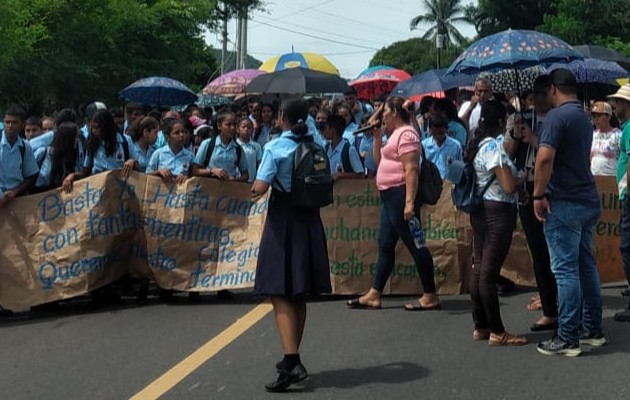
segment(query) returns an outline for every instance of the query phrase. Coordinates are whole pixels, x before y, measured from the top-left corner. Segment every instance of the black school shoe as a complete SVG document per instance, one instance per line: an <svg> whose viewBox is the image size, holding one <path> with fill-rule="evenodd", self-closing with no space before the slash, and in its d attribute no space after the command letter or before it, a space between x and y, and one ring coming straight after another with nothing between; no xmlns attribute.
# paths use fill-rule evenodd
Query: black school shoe
<svg viewBox="0 0 630 400"><path fill-rule="evenodd" d="M276 381L266 384L265 387L268 392L272 392L277 393L286 391L291 385L302 381L308 377L308 374L304 366L300 363L294 367L292 371L288 372L284 371L280 372L278 377Z"/></svg>

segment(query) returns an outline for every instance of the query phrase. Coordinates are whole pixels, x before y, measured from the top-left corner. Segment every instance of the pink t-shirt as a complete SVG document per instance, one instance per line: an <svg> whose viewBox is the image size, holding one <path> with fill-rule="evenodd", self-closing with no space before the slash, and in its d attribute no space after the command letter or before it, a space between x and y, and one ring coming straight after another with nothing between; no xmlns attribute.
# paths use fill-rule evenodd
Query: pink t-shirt
<svg viewBox="0 0 630 400"><path fill-rule="evenodd" d="M405 184L405 176L403 166L401 159L401 155L415 151L421 151L420 138L411 125L406 125L396 129L388 139L386 144L381 149L381 159L377 171L376 182L378 190L384 190L395 187L401 186Z"/></svg>

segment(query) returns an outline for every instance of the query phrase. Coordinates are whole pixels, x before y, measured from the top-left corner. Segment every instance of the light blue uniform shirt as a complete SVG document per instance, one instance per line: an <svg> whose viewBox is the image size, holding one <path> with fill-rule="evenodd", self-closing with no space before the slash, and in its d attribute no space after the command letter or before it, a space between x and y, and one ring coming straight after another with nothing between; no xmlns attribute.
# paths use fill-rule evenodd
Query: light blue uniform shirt
<svg viewBox="0 0 630 400"><path fill-rule="evenodd" d="M257 139L256 141L261 147L262 148L265 144L269 142L269 135L272 127L268 127L264 125L262 125L260 134Z"/></svg>
<svg viewBox="0 0 630 400"><path fill-rule="evenodd" d="M237 139L237 143L240 145L243 150L243 156L246 158L248 167L248 176L249 174L248 182L252 183L255 179L258 165L261 161L262 157L262 148L260 144L252 140L246 143L241 141L240 139Z"/></svg>
<svg viewBox="0 0 630 400"><path fill-rule="evenodd" d="M42 148L46 148L52 145L53 140L54 136L54 131L51 130L37 137L30 140L29 143L35 154L37 159L37 154L38 150Z"/></svg>
<svg viewBox="0 0 630 400"><path fill-rule="evenodd" d="M261 163L258 169L256 179L265 182L282 191L290 192L291 188L291 180L293 168L293 156L298 144L293 140L289 138L297 136L290 131L286 131L274 140L270 141L264 149ZM281 189L275 181L276 177L282 186Z"/></svg>
<svg viewBox="0 0 630 400"><path fill-rule="evenodd" d="M0 140L0 189L4 192L11 190L22 184L25 179L35 176L39 170L30 144L25 139L18 137L11 147L6 137L4 131ZM24 155L22 158L22 152L19 148L23 148Z"/></svg>
<svg viewBox="0 0 630 400"><path fill-rule="evenodd" d="M151 157L156 150L156 149L153 145L149 145L146 152L141 148L137 142L133 142L133 146L135 149L136 154L140 172L145 172L148 164L151 159Z"/></svg>
<svg viewBox="0 0 630 400"><path fill-rule="evenodd" d="M149 174L161 169L167 169L175 176L182 174L187 175L194 158L193 152L183 147L176 155L171 149L169 145L156 150L152 155L149 161L146 169L146 173Z"/></svg>
<svg viewBox="0 0 630 400"><path fill-rule="evenodd" d="M422 141L422 146L425 152L427 159L435 164L440 172L442 179L446 178L449 167L449 160L463 160L462 148L458 141L452 138L447 135L444 142L441 147L436 143L433 137L427 138Z"/></svg>
<svg viewBox="0 0 630 400"><path fill-rule="evenodd" d="M49 144L44 147L40 147L34 148L31 140L31 145L33 148L35 158L38 165L41 168L45 160L46 155L50 151L49 148L52 144L54 134L53 130L45 134L51 133L50 137ZM80 139L78 142L78 161L79 159L82 166L84 161L85 155L85 151L83 143ZM39 142L38 145L40 145L45 142ZM35 139L39 139L41 137Z"/></svg>
<svg viewBox="0 0 630 400"><path fill-rule="evenodd" d="M93 157L86 153L84 165L85 168L92 168L91 174L96 174L105 171L113 170L122 168L125 162L125 157L123 145L123 140L127 141L129 150L129 159L137 160L138 157L135 150L135 147L131 141L119 133L117 135L117 148L113 155L107 155L102 141Z"/></svg>
<svg viewBox="0 0 630 400"><path fill-rule="evenodd" d="M357 149L343 138L333 150L332 143L328 145L327 153L330 163L331 174L335 174L337 172L352 172L362 174L364 173L364 168L357 150ZM349 159L352 167L352 171L345 171L343 167L342 156L342 150L346 142L349 147Z"/></svg>
<svg viewBox="0 0 630 400"><path fill-rule="evenodd" d="M447 128L448 136L449 136L458 141L462 148L466 147L467 139L467 132L465 128L459 123L455 121L450 121Z"/></svg>
<svg viewBox="0 0 630 400"><path fill-rule="evenodd" d="M89 135L89 128L87 124L85 124L80 130L86 140L88 139Z"/></svg>
<svg viewBox="0 0 630 400"><path fill-rule="evenodd" d="M351 122L346 128L344 132L343 133L342 137L348 141L349 143L354 144L355 140L355 135L352 133L358 129L359 129L359 125L353 122Z"/></svg>
<svg viewBox="0 0 630 400"><path fill-rule="evenodd" d="M51 185L50 181L52 169L52 147L47 147L49 148L45 148L42 155L43 159L38 178L36 182L36 187L45 187ZM75 162L74 170L67 173L75 172L76 173L81 172L83 168L84 159L84 155L81 143L79 143L77 150L78 151L77 156Z"/></svg>
<svg viewBox="0 0 630 400"><path fill-rule="evenodd" d="M193 162L203 168L213 169L218 168L222 169L231 177L238 177L248 170L247 159L243 153L237 166L237 151L236 149L237 143L233 140L226 145L222 143L220 135L217 135L216 138L211 138L207 139L202 142ZM203 165L209 145L211 140L215 140L215 146L209 161L208 165Z"/></svg>
<svg viewBox="0 0 630 400"><path fill-rule="evenodd" d="M371 137L362 136L361 143L359 149L359 154L368 153L363 160L364 165L367 170L375 174L377 169L375 162L373 154L374 135L369 136Z"/></svg>
<svg viewBox="0 0 630 400"><path fill-rule="evenodd" d="M325 147L325 146L327 142L323 137L316 127L315 119L309 114L308 118L307 116L306 124L309 130L308 134L312 135L314 138L315 143L319 144L320 146Z"/></svg>
<svg viewBox="0 0 630 400"><path fill-rule="evenodd" d="M166 139L162 130L159 130L158 133L156 142L153 146L157 149L159 149L163 147L167 145Z"/></svg>

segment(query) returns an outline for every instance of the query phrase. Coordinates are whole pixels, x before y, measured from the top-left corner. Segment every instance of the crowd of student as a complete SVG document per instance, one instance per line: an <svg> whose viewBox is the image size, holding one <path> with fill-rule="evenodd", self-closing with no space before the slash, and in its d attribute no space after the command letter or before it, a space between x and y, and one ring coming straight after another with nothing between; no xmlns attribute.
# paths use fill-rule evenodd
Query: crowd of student
<svg viewBox="0 0 630 400"><path fill-rule="evenodd" d="M292 210L284 194L291 188L291 156L297 137L310 136L325 149L333 180L374 178L381 195L381 216L378 241L379 254L373 286L367 294L347 302L350 308L381 308L381 294L394 266L394 250L399 237L413 255L424 292L418 303L404 305L410 311L435 310L441 308L435 287L432 258L421 231L411 231L409 221L420 218L417 205L418 173L422 156L435 164L442 178L457 182L457 163L470 163L474 168L477 194L483 201L470 215L474 238L474 263L470 289L473 308L473 340L487 340L490 345L521 345L527 342L524 336L508 333L503 325L497 294L501 268L509 250L518 215L530 248L540 296L528 306L544 312L530 330L558 330L553 339L538 345L541 354L579 355L581 343L599 346L607 343L601 327L601 300L597 272L591 249L593 227L599 216L599 200L592 175L616 175L622 201L621 224L621 252L625 271L630 277L630 200L626 197L628 158L630 151L630 86L625 85L607 102L590 103L587 109L578 101L575 79L569 71L560 69L536 79L533 89L519 98L510 93L493 93L489 79L478 79L472 96L440 99L425 96L419 105L401 98L375 99L372 104L360 102L352 90L339 100L317 99L290 102L279 113L277 105L253 100L243 106L230 106L218 111L190 106L183 113L151 111L138 104L129 103L124 110L109 110L99 101L85 107L83 125L79 126L76 112L70 109L59 110L54 117L27 117L22 109L13 106L4 112L0 159L0 209L19 195L62 187L69 192L76 180L104 171L122 169L125 174L135 169L178 184L193 176L253 183L254 196L273 188L257 272L256 293L272 296L280 328L287 356L279 366L280 377L268 390L282 390L306 376L297 354L305 317L304 294L329 292L328 258L319 213L307 214ZM630 306L615 316L618 321L630 321ZM282 264L271 272L264 266L273 262Z"/></svg>

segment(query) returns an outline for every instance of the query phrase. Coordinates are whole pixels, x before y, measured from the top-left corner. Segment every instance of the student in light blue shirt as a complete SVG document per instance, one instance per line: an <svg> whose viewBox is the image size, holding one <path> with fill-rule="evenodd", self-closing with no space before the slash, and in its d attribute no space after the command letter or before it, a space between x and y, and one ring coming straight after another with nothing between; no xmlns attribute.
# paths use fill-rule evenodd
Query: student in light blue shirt
<svg viewBox="0 0 630 400"><path fill-rule="evenodd" d="M429 119L429 125L432 136L423 140L422 145L427 159L436 165L443 180L447 176L449 165L451 161L463 159L463 151L461 146L458 141L447 135L448 123L446 117L441 114L436 114Z"/></svg>
<svg viewBox="0 0 630 400"><path fill-rule="evenodd" d="M80 173L68 175L64 181L63 187L67 192L71 192L74 181L84 178L90 175L117 169L122 169L123 175L127 177L132 170L138 170L138 165L136 152L132 142L125 136L117 132L112 114L106 110L101 110L96 112L90 122L90 135L86 144L86 154L83 169Z"/></svg>
<svg viewBox="0 0 630 400"><path fill-rule="evenodd" d="M323 136L323 132L325 128L327 119L330 115L329 111L325 109L320 109L317 113L314 119L309 115L306 122L309 129L309 134L313 135L315 142L324 148L327 142Z"/></svg>
<svg viewBox="0 0 630 400"><path fill-rule="evenodd" d="M285 192L290 192L292 188L291 182L294 152L298 145L296 139L309 133L306 124L308 105L305 100L295 100L285 105L282 112L283 120L281 125L284 131L280 137L268 143L265 147L261 164L252 188L252 194L257 197L267 192L270 186L273 188L269 201L267 214L258 252L255 287L255 294L261 296L270 296L275 311L277 326L285 355L277 369L279 373L278 379L266 385L266 390L272 392L284 392L293 384L307 378L307 373L300 360L299 350L306 319L306 295L312 295L331 292L330 275L326 238L318 208L310 209L302 209L293 206Z"/></svg>
<svg viewBox="0 0 630 400"><path fill-rule="evenodd" d="M447 135L451 137L459 142L462 148L465 148L467 144L468 133L462 121L459 117L455 104L450 99L444 98L436 99L433 105L433 114L441 114L445 116L448 122Z"/></svg>
<svg viewBox="0 0 630 400"><path fill-rule="evenodd" d="M253 182L256 176L256 172L262 158L262 148L260 144L253 140L251 137L253 129L253 124L249 118L242 118L238 124L238 135L237 142L243 150L243 156L246 158L248 166L249 183Z"/></svg>
<svg viewBox="0 0 630 400"><path fill-rule="evenodd" d="M33 149L34 154L38 165L41 166L44 161L44 157L48 147L51 147L54 137L54 130L50 130L36 138L32 139L29 143ZM54 126L59 126L65 122L76 123L77 119L77 114L71 109L67 108L60 111L56 116ZM85 144L86 140L81 133L79 136L79 149L80 153L85 154Z"/></svg>
<svg viewBox="0 0 630 400"><path fill-rule="evenodd" d="M365 177L364 168L359 155L355 147L351 145L341 136L345 125L345 121L340 115L331 115L327 121L323 136L331 142L325 146L326 148L330 164L331 173L335 182L339 179L360 179Z"/></svg>
<svg viewBox="0 0 630 400"><path fill-rule="evenodd" d="M152 156L147 166L146 173L152 175L159 176L166 181L173 181L178 184L185 182L189 175L189 171L193 161L194 157L193 153L184 147L184 142L186 134L186 130L181 121L175 120L169 120L165 125L163 131L167 141L167 145L155 151Z"/></svg>
<svg viewBox="0 0 630 400"><path fill-rule="evenodd" d="M254 139L262 148L270 139L269 134L274 125L274 120L276 115L274 106L268 103L264 103L261 107L260 117L260 122L258 126L254 135ZM250 180L251 182L251 175Z"/></svg>
<svg viewBox="0 0 630 400"><path fill-rule="evenodd" d="M192 170L192 176L212 177L224 180L232 180L244 182L248 181L249 177L247 161L242 150L235 140L236 128L236 117L234 113L225 111L218 114L216 118L216 131L220 133L215 137L206 140L201 144L193 163Z"/></svg>
<svg viewBox="0 0 630 400"><path fill-rule="evenodd" d="M82 148L80 146L79 137L81 134L78 126L73 122L64 122L56 129L52 145L45 148L43 161L36 184L39 191L43 191L61 187L65 178L72 173L79 173L83 170L84 157Z"/></svg>
<svg viewBox="0 0 630 400"><path fill-rule="evenodd" d="M12 106L6 111L3 118L3 126L2 135L0 141L0 190L2 194L0 198L0 208L7 205L16 197L23 194L31 188L35 182L39 171L33 152L28 142L18 136L23 129L26 116L24 110L18 107Z"/></svg>
<svg viewBox="0 0 630 400"><path fill-rule="evenodd" d="M354 121L354 117L351 108L345 104L341 104L337 110L337 114L342 117L345 121L345 128L343 132L343 138L347 140L350 144L355 145L355 137L353 133L358 129L358 125Z"/></svg>
<svg viewBox="0 0 630 400"><path fill-rule="evenodd" d="M157 139L159 124L157 120L151 117L144 117L142 120L133 122L127 131L133 142L137 158L139 170L141 172L145 172L150 159L156 149L154 145Z"/></svg>

